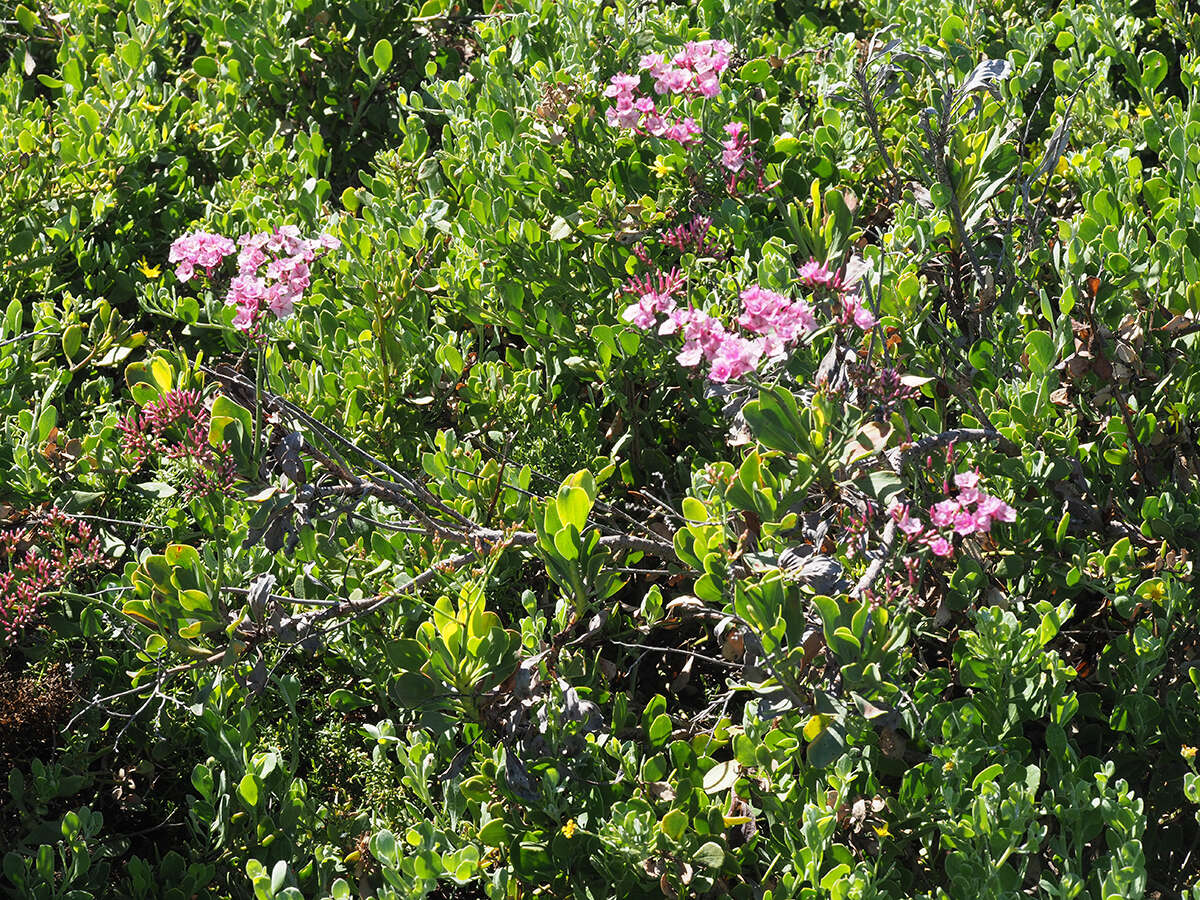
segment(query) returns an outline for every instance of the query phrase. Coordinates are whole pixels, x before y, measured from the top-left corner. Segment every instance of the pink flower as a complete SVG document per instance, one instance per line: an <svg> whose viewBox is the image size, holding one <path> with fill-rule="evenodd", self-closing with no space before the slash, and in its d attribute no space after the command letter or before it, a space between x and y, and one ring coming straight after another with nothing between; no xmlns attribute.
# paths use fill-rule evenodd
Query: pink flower
<svg viewBox="0 0 1200 900"><path fill-rule="evenodd" d="M877 324L877 320L873 314L864 306L860 306L854 313L853 319L856 326L861 330L866 331L872 328Z"/></svg>
<svg viewBox="0 0 1200 900"><path fill-rule="evenodd" d="M663 136L686 146L694 141L700 133L700 128L690 116L675 123L667 129Z"/></svg>
<svg viewBox="0 0 1200 900"><path fill-rule="evenodd" d="M276 285L268 293L268 307L275 316L280 319L290 316L293 311L295 301L299 295L283 285Z"/></svg>
<svg viewBox="0 0 1200 900"><path fill-rule="evenodd" d="M835 289L840 286L840 276L833 272L823 263L819 263L814 259L810 259L810 261L802 266L799 271L799 279L809 287L829 287Z"/></svg>
<svg viewBox="0 0 1200 900"><path fill-rule="evenodd" d="M1001 522L1008 523L1016 522L1016 513L1014 509L1003 501L995 497L985 494L981 494L978 506L978 510Z"/></svg>
<svg viewBox="0 0 1200 900"><path fill-rule="evenodd" d="M633 324L638 328L647 329L653 326L656 321L655 309L653 303L648 303L647 299L654 295L646 295L637 302L628 306L622 314L622 319Z"/></svg>
<svg viewBox="0 0 1200 900"><path fill-rule="evenodd" d="M840 297L843 309L844 319L850 320L861 330L866 331L878 324L876 318L862 302L861 296L854 294L844 294Z"/></svg>
<svg viewBox="0 0 1200 900"><path fill-rule="evenodd" d="M679 365L688 368L698 365L702 358L702 351L698 343L690 341L685 343L683 348L676 358Z"/></svg>
<svg viewBox="0 0 1200 900"><path fill-rule="evenodd" d="M661 68L664 64L664 56L660 53L651 53L642 56L638 67L644 71L654 71Z"/></svg>
<svg viewBox="0 0 1200 900"><path fill-rule="evenodd" d="M176 274L181 282L189 281L195 273L195 267L203 268L207 276L211 276L216 268L225 257L235 252L237 246L230 240L220 235L200 231L182 235L172 243L168 258L169 262L177 263Z"/></svg>
<svg viewBox="0 0 1200 900"><path fill-rule="evenodd" d="M964 510L955 516L954 523L954 530L957 534L966 535L973 534L976 530L976 523L975 516L971 513Z"/></svg>
<svg viewBox="0 0 1200 900"><path fill-rule="evenodd" d="M975 488L978 484L979 480L979 474L977 470L974 470L966 472L955 474L954 481L956 486L961 489Z"/></svg>
<svg viewBox="0 0 1200 900"><path fill-rule="evenodd" d="M956 499L948 499L934 505L930 510L930 517L933 524L940 528L949 527L953 525L960 511L960 506Z"/></svg>
<svg viewBox="0 0 1200 900"><path fill-rule="evenodd" d="M924 528L922 522L917 518L911 516L908 505L894 502L889 509L889 514L909 539L914 539L922 534Z"/></svg>
<svg viewBox="0 0 1200 900"><path fill-rule="evenodd" d="M701 96L710 99L719 95L720 91L720 85L719 78L716 72L712 71L708 71L697 76L695 80L696 91Z"/></svg>
<svg viewBox="0 0 1200 900"><path fill-rule="evenodd" d="M939 535L928 542L928 545L931 551L937 556L942 557L946 557L951 555L953 551L952 545L943 537Z"/></svg>
<svg viewBox="0 0 1200 900"><path fill-rule="evenodd" d="M604 96L612 98L629 94L640 87L640 78L635 75L621 73L613 76L610 80L610 84L604 92Z"/></svg>
<svg viewBox="0 0 1200 900"><path fill-rule="evenodd" d="M724 126L725 133L729 136L723 143L722 165L731 172L736 173L741 171L745 164L745 157L749 147L749 142L744 132L746 127L741 123L731 122Z"/></svg>
<svg viewBox="0 0 1200 900"><path fill-rule="evenodd" d="M233 324L235 328L245 331L253 327L255 319L255 310L244 306L239 308L233 319Z"/></svg>
<svg viewBox="0 0 1200 900"><path fill-rule="evenodd" d="M256 307L259 299L263 296L265 289L265 283L261 278L251 275L239 275L232 279L225 301L225 305L252 306Z"/></svg>

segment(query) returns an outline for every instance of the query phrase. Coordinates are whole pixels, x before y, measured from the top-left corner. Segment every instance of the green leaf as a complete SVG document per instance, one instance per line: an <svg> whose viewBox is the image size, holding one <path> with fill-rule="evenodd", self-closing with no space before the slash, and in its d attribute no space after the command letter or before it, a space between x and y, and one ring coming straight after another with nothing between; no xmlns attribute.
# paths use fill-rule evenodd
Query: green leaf
<svg viewBox="0 0 1200 900"><path fill-rule="evenodd" d="M219 64L214 58L207 56L198 56L192 63L193 71L202 78L215 78L219 73Z"/></svg>
<svg viewBox="0 0 1200 900"><path fill-rule="evenodd" d="M679 840L683 835L687 827L688 821L688 817L686 813L679 809L671 809L663 818L660 823L660 827L663 833L674 840Z"/></svg>
<svg viewBox="0 0 1200 900"><path fill-rule="evenodd" d="M556 509L560 521L564 526L573 525L578 532L583 532L592 506L592 500L582 487L565 485L560 488L555 501Z"/></svg>
<svg viewBox="0 0 1200 900"><path fill-rule="evenodd" d="M83 334L83 330L81 326L77 324L72 324L65 329L62 336L62 345L64 353L69 361L73 361L81 348Z"/></svg>
<svg viewBox="0 0 1200 900"><path fill-rule="evenodd" d="M502 819L493 819L480 829L478 836L480 842L486 846L493 847L499 847L507 845L511 838L507 824Z"/></svg>
<svg viewBox="0 0 1200 900"><path fill-rule="evenodd" d="M740 79L748 83L759 83L766 79L770 72L770 66L768 60L764 59L755 59L745 64L741 69L739 73Z"/></svg>
<svg viewBox="0 0 1200 900"><path fill-rule="evenodd" d="M386 73L390 67L393 60L393 49L391 43L385 39L380 39L375 45L373 50L372 57L380 75Z"/></svg>
<svg viewBox="0 0 1200 900"><path fill-rule="evenodd" d="M370 705L370 701L360 698L344 688L340 688L333 691L329 697L329 705L332 709L345 712L349 711Z"/></svg>
<svg viewBox="0 0 1200 900"><path fill-rule="evenodd" d="M143 56L143 50L141 44L134 40L130 40L122 45L118 52L122 60L132 69L136 69L139 65Z"/></svg>
<svg viewBox="0 0 1200 900"><path fill-rule="evenodd" d="M510 140L515 133L515 123L512 115L506 110L501 108L494 111L491 117L491 123L493 131L497 139L502 142Z"/></svg>
<svg viewBox="0 0 1200 900"><path fill-rule="evenodd" d="M427 0L421 7L414 21L422 21L437 18L443 15L450 5L450 0Z"/></svg>
<svg viewBox="0 0 1200 900"><path fill-rule="evenodd" d="M661 713L651 722L649 730L648 736L652 746L660 746L664 744L670 736L673 727L671 718L665 713Z"/></svg>
<svg viewBox="0 0 1200 900"><path fill-rule="evenodd" d="M834 723L826 727L807 747L807 757L809 764L817 768L825 768L841 757L845 750L845 742L842 725Z"/></svg>
<svg viewBox="0 0 1200 900"><path fill-rule="evenodd" d="M214 785L214 779L211 771L204 763L195 765L191 774L191 782L193 786L202 797L207 800L211 799Z"/></svg>
<svg viewBox="0 0 1200 900"><path fill-rule="evenodd" d="M807 433L807 427L803 421L795 396L782 387L761 390L757 399L746 404L743 413L750 428L757 440L768 448L799 455L806 447L800 435Z"/></svg>
<svg viewBox="0 0 1200 900"><path fill-rule="evenodd" d="M707 841L698 848L693 857L693 861L698 864L706 867L715 869L719 868L723 865L725 857L724 850L720 845L713 841Z"/></svg>
<svg viewBox="0 0 1200 900"><path fill-rule="evenodd" d="M904 485L900 478L891 471L877 471L871 473L864 478L857 479L854 483L879 502L882 509L888 509L896 497L903 489Z"/></svg>
<svg viewBox="0 0 1200 900"><path fill-rule="evenodd" d="M209 441L213 447L219 447L226 438L224 434L225 426L229 421L235 421L241 423L243 435L247 438L253 433L253 417L251 412L233 401L224 395L219 395L214 401L210 426Z"/></svg>
<svg viewBox="0 0 1200 900"><path fill-rule="evenodd" d="M173 567L189 568L198 571L203 567L200 554L193 546L186 544L170 544L166 549L164 555L167 563Z"/></svg>
<svg viewBox="0 0 1200 900"><path fill-rule="evenodd" d="M22 4L18 4L14 11L15 17L23 29L31 34L35 32L39 25L39 21L35 13Z"/></svg>
<svg viewBox="0 0 1200 900"><path fill-rule="evenodd" d="M167 393L171 391L174 385L174 369L163 357L156 356L151 359L149 365L149 372L155 384L162 393Z"/></svg>
<svg viewBox="0 0 1200 900"><path fill-rule="evenodd" d="M259 792L257 781L252 774L247 773L240 781L238 787L238 792L245 802L252 808L257 807Z"/></svg>
<svg viewBox="0 0 1200 900"><path fill-rule="evenodd" d="M98 112L87 102L81 101L75 108L75 112L81 126L87 134L91 135L97 132L100 126L100 118Z"/></svg>
<svg viewBox="0 0 1200 900"><path fill-rule="evenodd" d="M1168 62L1164 54L1157 50L1149 50L1142 56L1142 68L1141 79L1142 85L1148 92L1152 92L1161 85L1168 71Z"/></svg>
<svg viewBox="0 0 1200 900"><path fill-rule="evenodd" d="M1002 773L1003 769L1002 765L997 762L983 769L972 781L972 790L977 790L983 784L993 782Z"/></svg>
<svg viewBox="0 0 1200 900"><path fill-rule="evenodd" d="M381 864L390 868L396 868L399 864L399 856L395 836L389 831L385 829L377 833L370 841L370 852Z"/></svg>
<svg viewBox="0 0 1200 900"><path fill-rule="evenodd" d="M39 442L43 442L47 440L51 431L55 428L58 423L58 412L56 407L52 406L48 406L39 416L37 430L37 437Z"/></svg>
<svg viewBox="0 0 1200 900"><path fill-rule="evenodd" d="M1053 340L1047 332L1038 330L1029 333L1025 340L1025 347L1029 362L1030 371L1037 375L1042 375L1049 370L1054 360L1054 345Z"/></svg>

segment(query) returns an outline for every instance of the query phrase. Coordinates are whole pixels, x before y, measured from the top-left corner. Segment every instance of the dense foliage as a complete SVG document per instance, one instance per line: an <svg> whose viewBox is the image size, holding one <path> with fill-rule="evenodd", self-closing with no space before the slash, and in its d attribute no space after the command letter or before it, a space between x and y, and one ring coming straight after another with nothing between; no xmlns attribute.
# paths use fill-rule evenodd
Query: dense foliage
<svg viewBox="0 0 1200 900"><path fill-rule="evenodd" d="M8 0L0 17L0 374L0 886L14 898L295 897L1200 898L1200 610L1190 554L1200 543L1200 18L1181 0L858 0L708 0L680 5L620 0L354 0Z"/></svg>

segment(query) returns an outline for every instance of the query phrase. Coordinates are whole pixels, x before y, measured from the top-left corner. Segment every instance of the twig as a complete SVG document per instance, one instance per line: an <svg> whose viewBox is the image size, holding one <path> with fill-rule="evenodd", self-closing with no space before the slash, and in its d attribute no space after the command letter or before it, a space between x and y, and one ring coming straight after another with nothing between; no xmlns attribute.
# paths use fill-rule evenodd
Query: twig
<svg viewBox="0 0 1200 900"><path fill-rule="evenodd" d="M896 521L892 518L885 527L877 557L871 563L850 592L851 598L858 599L868 590L890 560L895 543L898 529Z"/></svg>
<svg viewBox="0 0 1200 900"><path fill-rule="evenodd" d="M41 336L56 334L55 329L47 329L39 331L28 332L0 342L0 348L36 337Z"/></svg>

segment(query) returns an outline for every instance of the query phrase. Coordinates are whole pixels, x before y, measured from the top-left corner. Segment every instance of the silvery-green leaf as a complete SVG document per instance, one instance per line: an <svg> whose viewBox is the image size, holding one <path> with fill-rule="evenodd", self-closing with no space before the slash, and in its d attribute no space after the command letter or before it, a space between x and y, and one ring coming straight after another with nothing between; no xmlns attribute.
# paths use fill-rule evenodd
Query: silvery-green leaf
<svg viewBox="0 0 1200 900"><path fill-rule="evenodd" d="M784 566L785 555L781 555L780 560L781 567L789 579L810 587L818 593L829 595L840 593L849 584L842 578L844 571L842 565L832 557L821 555L814 555L802 558L797 555L789 556L788 560L792 565Z"/></svg>
<svg viewBox="0 0 1200 900"><path fill-rule="evenodd" d="M959 90L960 97L980 88L991 88L998 81L1008 76L1012 70L1012 65L1007 59L985 59L973 70Z"/></svg>
<svg viewBox="0 0 1200 900"><path fill-rule="evenodd" d="M1045 155L1042 162L1030 177L1027 183L1031 184L1054 169L1066 148L1069 141L1069 133L1071 117L1068 113L1056 127L1047 143Z"/></svg>
<svg viewBox="0 0 1200 900"><path fill-rule="evenodd" d="M276 585L275 575L268 573L261 574L252 582L247 595L248 606L252 617L257 621L262 621L272 591Z"/></svg>

